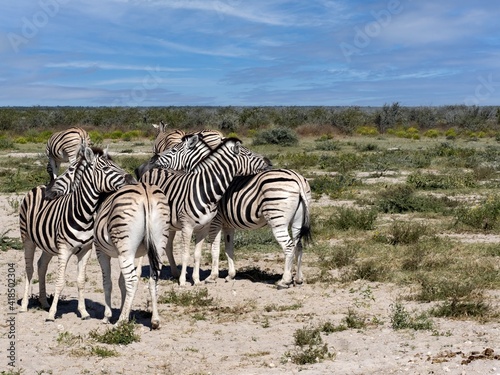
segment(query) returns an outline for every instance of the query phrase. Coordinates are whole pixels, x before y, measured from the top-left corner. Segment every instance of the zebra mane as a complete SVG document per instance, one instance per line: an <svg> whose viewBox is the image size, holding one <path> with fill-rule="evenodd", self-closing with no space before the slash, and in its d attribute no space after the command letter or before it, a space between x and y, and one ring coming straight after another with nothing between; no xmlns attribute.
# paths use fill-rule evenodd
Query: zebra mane
<svg viewBox="0 0 500 375"><path fill-rule="evenodd" d="M195 165L191 169L191 171L196 171L211 163L214 158L214 155L218 154L221 149L225 147L228 142L234 142L238 145L242 144L241 140L235 137L230 137L228 138L224 138L219 145L212 150ZM197 143L202 142L205 146L210 149L210 148L207 142L200 138Z"/></svg>

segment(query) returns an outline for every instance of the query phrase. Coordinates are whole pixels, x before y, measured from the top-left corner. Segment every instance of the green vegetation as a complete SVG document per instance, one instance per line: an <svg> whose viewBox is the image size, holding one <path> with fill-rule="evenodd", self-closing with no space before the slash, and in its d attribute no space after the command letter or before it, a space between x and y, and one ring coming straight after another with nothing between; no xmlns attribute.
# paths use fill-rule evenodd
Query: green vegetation
<svg viewBox="0 0 500 375"><path fill-rule="evenodd" d="M304 328L296 330L293 336L294 338L295 350L286 352L284 356L286 360L289 359L294 363L300 365L315 363L327 359L332 359L334 355L330 353L327 344L324 344L321 336L321 332L320 328L310 328L304 327Z"/></svg>
<svg viewBox="0 0 500 375"><path fill-rule="evenodd" d="M99 333L97 329L93 330L89 332L89 337L94 340L100 343L108 344L127 345L133 342L140 341L140 336L135 333L136 325L135 321L124 321L111 328L106 329L104 333Z"/></svg>

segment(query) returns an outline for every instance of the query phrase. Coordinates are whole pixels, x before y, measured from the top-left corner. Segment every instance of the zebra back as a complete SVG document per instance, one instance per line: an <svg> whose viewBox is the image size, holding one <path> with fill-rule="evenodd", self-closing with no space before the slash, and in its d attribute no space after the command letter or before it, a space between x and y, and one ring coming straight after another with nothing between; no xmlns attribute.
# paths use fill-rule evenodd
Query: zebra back
<svg viewBox="0 0 500 375"><path fill-rule="evenodd" d="M181 142L185 136L197 134L201 135L205 140L212 150L213 149L218 146L224 137L223 133L219 131L210 129L204 129L200 131L195 131L186 133L182 130L178 129L167 132L165 129L165 125L162 123L164 126L160 127L160 131L157 136L154 143L153 148L153 154L160 154L168 149L173 147Z"/></svg>
<svg viewBox="0 0 500 375"><path fill-rule="evenodd" d="M172 206L174 204L191 206L188 211L196 211L195 205L200 209L208 204L216 203L227 188L234 177L238 175L253 174L269 168L270 164L268 159L257 154L242 146L239 140L232 138L227 138L196 165L190 173L168 170L160 168L151 169L141 177L141 181L159 186L171 200L171 216L186 209L175 210ZM196 146L186 150L185 156L173 152L173 163L177 157L185 157L189 158L192 153L197 151ZM202 146L207 147L201 139L197 143L202 142Z"/></svg>
<svg viewBox="0 0 500 375"><path fill-rule="evenodd" d="M77 127L73 127L53 134L47 142L46 149L46 154L48 158L47 171L52 179L57 176L59 167L62 162L74 162L82 145L83 144L91 146L91 141L89 135L84 129Z"/></svg>

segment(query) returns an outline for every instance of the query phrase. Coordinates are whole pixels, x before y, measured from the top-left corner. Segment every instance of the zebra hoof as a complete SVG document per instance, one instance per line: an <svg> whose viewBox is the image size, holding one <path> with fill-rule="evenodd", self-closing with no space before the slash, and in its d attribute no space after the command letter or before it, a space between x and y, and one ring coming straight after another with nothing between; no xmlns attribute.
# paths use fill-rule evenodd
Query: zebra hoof
<svg viewBox="0 0 500 375"><path fill-rule="evenodd" d="M55 318L49 318L51 317L47 318L44 320L47 322L54 322L55 320Z"/></svg>
<svg viewBox="0 0 500 375"><path fill-rule="evenodd" d="M292 283L292 281L288 282L282 281L284 280L279 280L276 284L278 290L287 289L289 288Z"/></svg>
<svg viewBox="0 0 500 375"><path fill-rule="evenodd" d="M90 315L86 315L88 316L83 316L82 315L81 320L89 320L90 319Z"/></svg>
<svg viewBox="0 0 500 375"><path fill-rule="evenodd" d="M294 286L298 286L299 287L303 285L304 284L304 280L294 280Z"/></svg>
<svg viewBox="0 0 500 375"><path fill-rule="evenodd" d="M156 330L160 328L160 324L159 320L154 320L156 321L152 321L151 324L152 329Z"/></svg>

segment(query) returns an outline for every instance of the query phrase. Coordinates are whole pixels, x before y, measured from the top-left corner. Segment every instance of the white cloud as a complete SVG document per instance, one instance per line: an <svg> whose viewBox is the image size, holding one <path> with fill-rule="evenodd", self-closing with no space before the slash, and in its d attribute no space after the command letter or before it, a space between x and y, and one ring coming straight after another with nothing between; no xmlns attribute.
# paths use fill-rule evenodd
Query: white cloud
<svg viewBox="0 0 500 375"><path fill-rule="evenodd" d="M159 72L176 72L187 71L190 69L184 68L178 68L162 67L157 65L153 66L143 65L117 64L103 62L97 61L70 61L72 62L49 63L45 64L45 67L50 68L63 68L86 69L93 69L111 70L142 71L153 70Z"/></svg>

